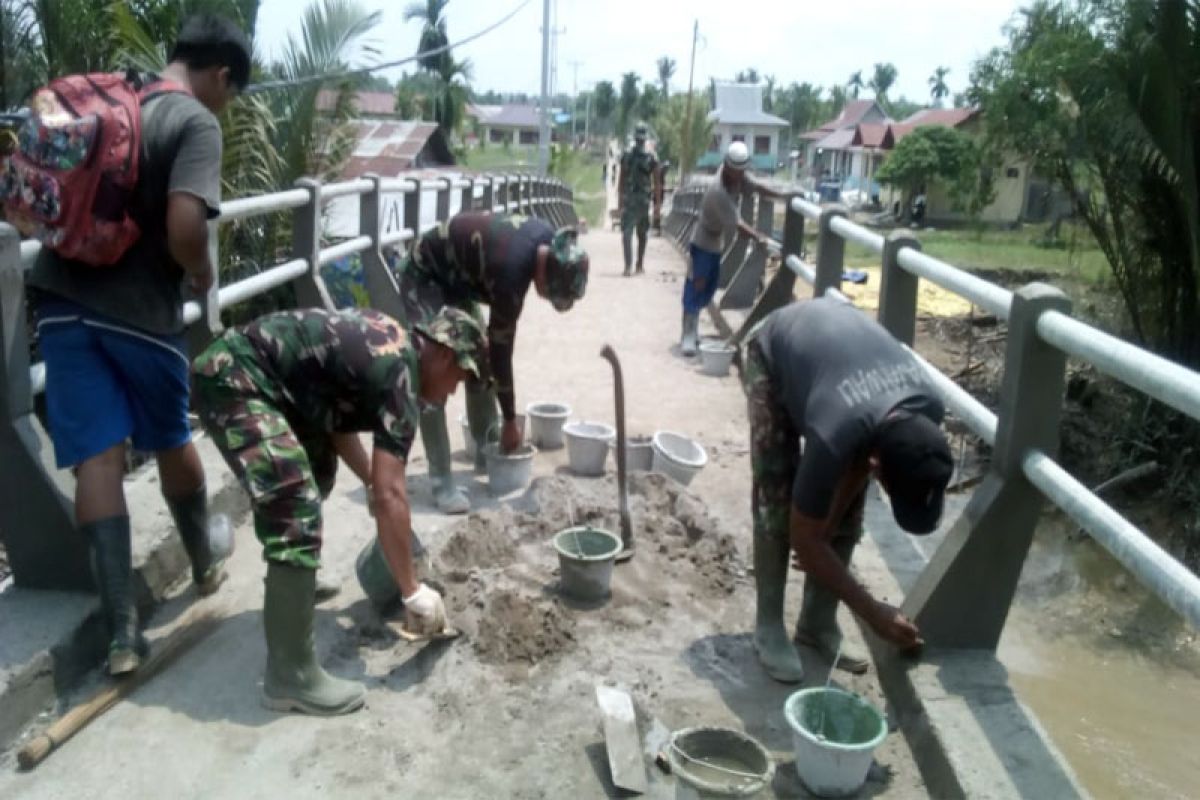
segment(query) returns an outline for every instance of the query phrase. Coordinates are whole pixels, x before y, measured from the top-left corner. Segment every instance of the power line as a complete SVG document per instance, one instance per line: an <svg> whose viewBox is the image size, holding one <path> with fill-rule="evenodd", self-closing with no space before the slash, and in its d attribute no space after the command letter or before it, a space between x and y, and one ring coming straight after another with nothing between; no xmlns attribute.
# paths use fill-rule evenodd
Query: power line
<svg viewBox="0 0 1200 800"><path fill-rule="evenodd" d="M289 88L344 79L366 74L378 70L391 68L446 52L474 41L490 33L508 22L534 0L523 0L510 12L493 24L463 39L398 60L342 72L309 76L292 80L280 80L248 85L244 94L249 94L285 88Z"/></svg>

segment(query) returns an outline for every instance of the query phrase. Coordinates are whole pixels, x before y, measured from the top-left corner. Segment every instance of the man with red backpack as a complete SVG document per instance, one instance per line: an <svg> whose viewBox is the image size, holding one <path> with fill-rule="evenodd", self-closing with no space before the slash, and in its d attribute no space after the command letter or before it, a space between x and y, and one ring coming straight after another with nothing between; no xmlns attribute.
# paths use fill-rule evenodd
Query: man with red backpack
<svg viewBox="0 0 1200 800"><path fill-rule="evenodd" d="M249 83L252 50L243 32L226 19L199 15L185 21L162 75L130 77L140 111L140 135L136 118L113 139L111 121L97 113L97 157L111 155L109 148L136 142L136 182L127 200L128 214L140 232L113 264L98 264L85 253L70 259L50 240L28 276L46 370L46 398L50 429L59 468L76 467L75 515L77 525L90 542L103 611L111 632L107 670L115 676L135 670L146 655L145 639L140 635L134 597L129 518L122 487L127 439L137 450L155 453L164 496L189 556L199 594L214 592L223 578L222 553L214 553L209 540L205 476L188 425L189 361L183 335L182 304L188 294L208 291L215 277L208 249L207 222L219 214L222 137L216 116ZM58 98L77 126L89 121L78 109L99 95L115 107L118 90L130 97L127 84L106 85L104 76L72 76L66 84L81 87L80 100L61 89L41 95L42 100ZM66 137L44 136L46 142L61 143ZM85 209L96 217L99 199ZM85 223L102 229L106 219ZM64 190L63 207L72 200Z"/></svg>

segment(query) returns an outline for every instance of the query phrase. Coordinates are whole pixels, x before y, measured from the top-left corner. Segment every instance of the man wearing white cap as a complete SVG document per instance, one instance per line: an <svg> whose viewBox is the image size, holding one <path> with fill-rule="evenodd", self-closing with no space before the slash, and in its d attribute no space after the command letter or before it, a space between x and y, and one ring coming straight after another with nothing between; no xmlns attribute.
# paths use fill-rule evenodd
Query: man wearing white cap
<svg viewBox="0 0 1200 800"><path fill-rule="evenodd" d="M756 186L745 174L750 162L750 155L745 143L736 141L728 147L716 180L705 193L702 201L699 218L690 243L690 264L684 288L681 352L684 356L693 356L697 353L699 313L712 301L719 280L721 256L729 238L735 231L760 243L767 242L767 237L740 219L736 199L746 185Z"/></svg>

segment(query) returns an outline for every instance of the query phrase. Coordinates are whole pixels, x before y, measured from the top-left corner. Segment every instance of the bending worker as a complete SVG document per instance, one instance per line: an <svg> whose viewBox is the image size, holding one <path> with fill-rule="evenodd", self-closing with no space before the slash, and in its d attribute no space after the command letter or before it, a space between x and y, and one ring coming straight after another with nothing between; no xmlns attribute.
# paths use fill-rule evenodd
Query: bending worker
<svg viewBox="0 0 1200 800"><path fill-rule="evenodd" d="M624 262L624 276L630 276L632 264L632 238L635 230L638 238L636 269L638 274L644 273L644 258L650 221L650 208L653 201L657 213L661 197L661 177L656 157L646 149L647 125L639 122L635 128L633 147L623 154L620 161L618 181L618 199Z"/></svg>
<svg viewBox="0 0 1200 800"><path fill-rule="evenodd" d="M839 652L842 636L836 620L837 604L842 601L880 636L906 650L921 644L918 628L895 607L874 599L853 577L848 569L852 553L861 536L866 484L873 475L888 494L896 522L909 533L926 534L936 529L953 463L940 424L945 410L914 357L881 326L854 307L829 297L790 304L768 315L746 344L743 373L751 429L753 536L757 605L754 645L769 675L782 682L799 682L804 677L800 658L785 629L783 614L789 547L806 577L795 641L815 648L830 660ZM837 666L855 672L866 671L867 661L843 650Z"/></svg>
<svg viewBox="0 0 1200 800"><path fill-rule="evenodd" d="M684 287L681 344L681 355L694 357L698 348L698 326L700 313L712 300L718 287L722 255L735 231L765 246L768 238L740 218L736 199L743 190L757 190L776 196L775 192L768 192L745 174L751 159L745 143L733 141L728 148L716 179L705 192L689 248L689 267Z"/></svg>
<svg viewBox="0 0 1200 800"><path fill-rule="evenodd" d="M494 390L474 378L466 382L466 408L471 434L476 444L476 472L484 472L488 431L494 427L497 398L503 417L499 443L506 453L520 446L522 434L517 425L512 360L517 325L530 284L560 312L568 311L585 294L589 264L587 255L578 244L575 228L554 229L543 220L512 215L471 212L461 213L423 235L399 267L399 290L409 326L427 321L446 305L464 309L482 323L478 303L490 306L487 334ZM466 492L453 484L449 438L444 408L427 408L421 417L420 429L428 460L436 505L443 513L465 513L471 507Z"/></svg>
<svg viewBox="0 0 1200 800"><path fill-rule="evenodd" d="M256 532L268 562L263 613L268 655L264 681L264 704L270 709L325 715L348 713L362 706L366 692L361 685L329 676L315 659L313 631L314 597L322 540L321 503L333 487L337 466L334 435L371 430L374 435L371 474L374 513L380 545L403 598L408 630L418 633L436 633L446 628L442 596L418 580L412 559L410 510L405 483L405 463L417 429L420 406L441 406L466 376L477 380L486 349L483 332L472 317L457 309L445 309L408 334L398 322L372 309L333 311L309 309L269 314L245 326L227 331L198 357L193 366L197 406L202 423L251 498Z"/></svg>

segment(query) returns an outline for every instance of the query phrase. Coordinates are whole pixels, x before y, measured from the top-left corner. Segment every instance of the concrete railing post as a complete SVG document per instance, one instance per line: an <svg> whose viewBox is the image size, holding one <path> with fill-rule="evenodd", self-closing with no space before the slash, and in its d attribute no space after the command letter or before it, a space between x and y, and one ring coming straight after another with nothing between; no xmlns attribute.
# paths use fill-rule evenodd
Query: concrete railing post
<svg viewBox="0 0 1200 800"><path fill-rule="evenodd" d="M0 530L16 585L29 588L69 590L87 590L93 587L88 561L88 546L75 527L72 506L57 479L63 477L53 469L50 443L34 414L29 355L25 285L17 230L0 222L0 415L0 462L3 466L3 477L0 481Z"/></svg>
<svg viewBox="0 0 1200 800"><path fill-rule="evenodd" d="M738 309L749 308L753 305L766 269L768 250L765 245L754 244L750 247L746 260L731 280L727 289L720 302L720 309ZM766 195L759 195L755 228L770 237L773 226L774 204Z"/></svg>
<svg viewBox="0 0 1200 800"><path fill-rule="evenodd" d="M474 206L474 201L475 179L467 179L467 186L461 188L460 197L459 213L468 212L472 210Z"/></svg>
<svg viewBox="0 0 1200 800"><path fill-rule="evenodd" d="M481 193L478 204L478 209L490 213L494 210L494 188L495 180L490 176L486 176L478 180L482 184Z"/></svg>
<svg viewBox="0 0 1200 800"><path fill-rule="evenodd" d="M878 314L878 322L896 338L911 347L915 337L919 278L902 268L897 260L900 249L906 247L920 251L921 245L910 230L897 230L890 233L885 242L883 251Z"/></svg>
<svg viewBox="0 0 1200 800"><path fill-rule="evenodd" d="M495 193L495 209L501 213L508 213L510 209L508 208L509 180L508 176L501 176L494 179Z"/></svg>
<svg viewBox="0 0 1200 800"><path fill-rule="evenodd" d="M451 183L450 179L442 179L440 188L437 191L436 195L435 218L440 224L448 221L450 217Z"/></svg>
<svg viewBox="0 0 1200 800"><path fill-rule="evenodd" d="M734 276L744 263L750 250L749 242L739 234L735 236L732 246L722 259L718 287L723 289L728 287ZM751 191L743 191L740 204L741 219L748 224L753 225L756 193Z"/></svg>
<svg viewBox="0 0 1200 800"><path fill-rule="evenodd" d="M799 257L803 246L805 219L802 214L792 209L791 196L786 201L785 221L782 244L782 264L757 301L734 338L734 343L740 343L761 320L773 311L792 302L794 298L795 274L786 264L789 255Z"/></svg>
<svg viewBox="0 0 1200 800"><path fill-rule="evenodd" d="M816 266L816 279L813 296L820 297L830 288L840 288L844 266L845 241L830 228L833 218L847 216L847 209L840 205L830 205L822 208L818 223L818 236Z"/></svg>
<svg viewBox="0 0 1200 800"><path fill-rule="evenodd" d="M360 235L369 236L374 244L362 252L363 278L370 305L396 319L405 319L396 280L384 258L379 244L382 232L382 203L381 180L378 175L369 174L362 176L373 183L372 189L360 197Z"/></svg>
<svg viewBox="0 0 1200 800"><path fill-rule="evenodd" d="M926 642L933 646L996 649L1044 502L1041 494L1025 477L1020 462L1034 448L1052 457L1057 453L1065 381L1066 355L1039 339L1036 328L1038 317L1049 309L1069 313L1071 303L1059 289L1037 282L1014 292L999 407L997 434L991 470L903 602L903 609L919 627Z"/></svg>
<svg viewBox="0 0 1200 800"><path fill-rule="evenodd" d="M307 260L309 268L307 274L295 280L293 284L298 306L334 310L335 306L320 274L320 244L321 214L320 203L321 185L319 181L309 178L300 178L295 185L309 192L309 202L293 211L293 234L292 257Z"/></svg>
<svg viewBox="0 0 1200 800"><path fill-rule="evenodd" d="M412 232L413 237L410 241L408 248L414 247L421 234L421 210L423 191L422 183L418 180L413 182L417 185L414 191L404 195L403 223L405 229Z"/></svg>

